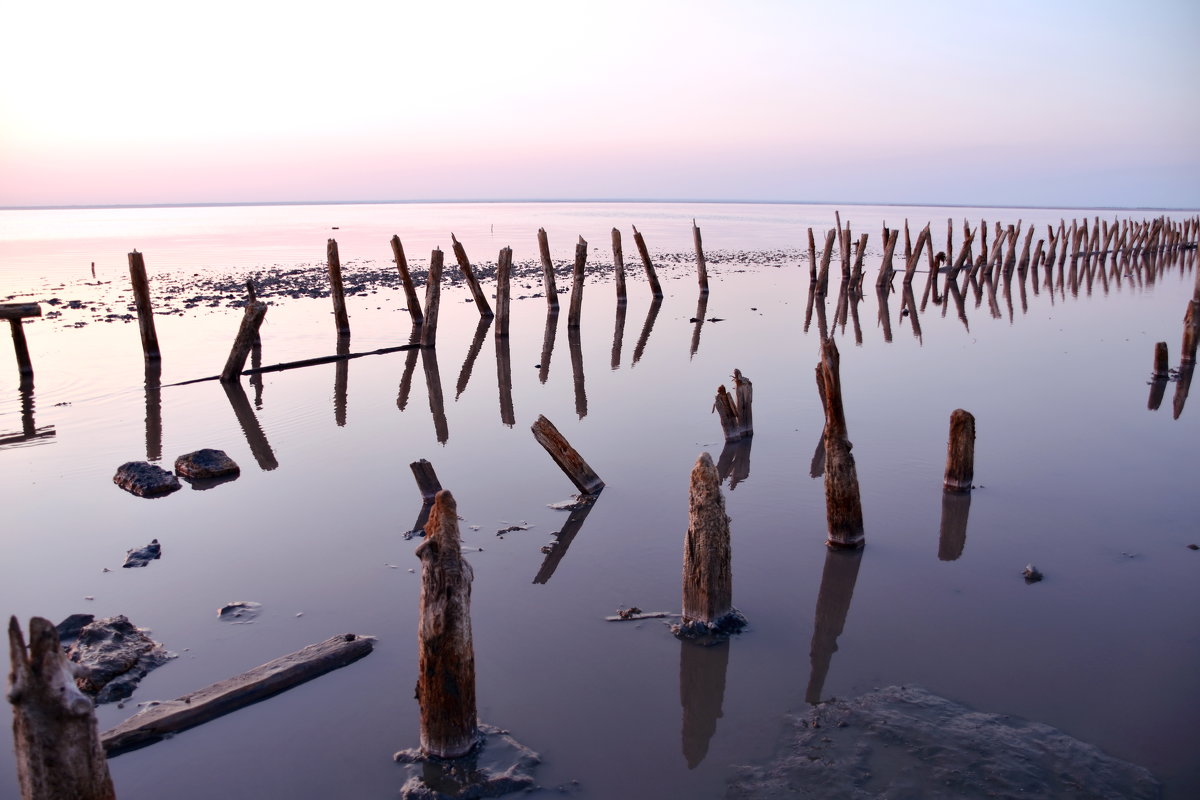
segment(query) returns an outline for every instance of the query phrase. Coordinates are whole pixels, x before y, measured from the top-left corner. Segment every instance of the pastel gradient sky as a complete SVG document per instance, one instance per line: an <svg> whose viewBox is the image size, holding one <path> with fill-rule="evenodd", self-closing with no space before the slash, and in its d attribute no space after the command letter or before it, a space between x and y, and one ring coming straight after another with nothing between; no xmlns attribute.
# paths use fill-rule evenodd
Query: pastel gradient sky
<svg viewBox="0 0 1200 800"><path fill-rule="evenodd" d="M324 2L245 0L184 3L0 0L5 34L0 56L0 206L233 202L480 199L699 199L1200 208L1200 3L1196 0L1093 0L762 2L691 0L576 2Z"/></svg>

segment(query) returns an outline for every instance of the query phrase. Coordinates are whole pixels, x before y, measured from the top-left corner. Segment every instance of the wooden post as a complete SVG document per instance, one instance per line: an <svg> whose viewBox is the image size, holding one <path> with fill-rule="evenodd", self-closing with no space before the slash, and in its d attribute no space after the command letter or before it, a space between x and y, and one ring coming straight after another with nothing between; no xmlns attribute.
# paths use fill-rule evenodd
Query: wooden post
<svg viewBox="0 0 1200 800"><path fill-rule="evenodd" d="M726 441L731 442L753 436L752 401L752 382L743 376L740 370L735 369L733 374L734 386L733 395L726 391L723 385L718 387L713 410L718 414Z"/></svg>
<svg viewBox="0 0 1200 800"><path fill-rule="evenodd" d="M699 457L690 474L689 505L689 522L684 546L682 617L681 624L673 630L676 635L684 638L709 637L736 631L745 625L745 619L732 605L732 587L729 519L721 491L719 474L709 454L705 451Z"/></svg>
<svg viewBox="0 0 1200 800"><path fill-rule="evenodd" d="M972 488L975 433L975 420L972 414L962 409L957 409L951 413L947 460L944 479L944 490L951 492L969 492Z"/></svg>
<svg viewBox="0 0 1200 800"><path fill-rule="evenodd" d="M422 347L435 347L440 299L440 287L443 264L443 253L438 247L431 252L426 286L425 309L425 315L420 334L420 343Z"/></svg>
<svg viewBox="0 0 1200 800"><path fill-rule="evenodd" d="M41 316L42 312L39 303L25 303L23 304L0 304L0 319L7 319L10 325L15 354L22 385L32 384L33 370L22 322L24 318Z"/></svg>
<svg viewBox="0 0 1200 800"><path fill-rule="evenodd" d="M616 291L618 303L624 303L627 298L625 274L621 236L619 230L614 227L611 232L611 236L614 264Z"/></svg>
<svg viewBox="0 0 1200 800"><path fill-rule="evenodd" d="M1168 347L1166 342L1158 342L1155 347L1154 362L1154 367L1152 379L1156 381L1164 381L1168 379Z"/></svg>
<svg viewBox="0 0 1200 800"><path fill-rule="evenodd" d="M813 230L810 226L807 230L808 246L809 263L810 283L815 285L817 280L817 261L815 240Z"/></svg>
<svg viewBox="0 0 1200 800"><path fill-rule="evenodd" d="M567 441L550 421L544 415L540 415L531 427L534 437L543 447L577 488L585 495L595 494L602 490L605 484L580 455Z"/></svg>
<svg viewBox="0 0 1200 800"><path fill-rule="evenodd" d="M634 239L636 247L643 262L649 284L654 298L663 298L663 293L652 263L642 234L633 226Z"/></svg>
<svg viewBox="0 0 1200 800"><path fill-rule="evenodd" d="M549 308L555 310L559 309L559 303L555 281L554 266L550 254L547 234L543 227L538 229L537 236L539 250L543 271L544 290Z"/></svg>
<svg viewBox="0 0 1200 800"><path fill-rule="evenodd" d="M868 234L864 233L860 235L858 242L850 278L850 286L857 292L861 292L862 270L862 265L868 239Z"/></svg>
<svg viewBox="0 0 1200 800"><path fill-rule="evenodd" d="M350 330L345 300L340 261L337 242L332 238L327 241L327 259L328 271L334 308L336 326L339 337L346 337L350 335Z"/></svg>
<svg viewBox="0 0 1200 800"><path fill-rule="evenodd" d="M881 289L886 286L890 286L893 269L892 264L893 256L898 240L898 231L892 230L889 233L883 252L880 269L876 284L877 288Z"/></svg>
<svg viewBox="0 0 1200 800"><path fill-rule="evenodd" d="M11 663L8 697L13 707L13 732L17 777L22 800L115 800L115 793L98 733L93 703L76 685L71 666L63 651L54 625L44 618L35 617L30 620L28 649L15 616L10 618L8 633Z"/></svg>
<svg viewBox="0 0 1200 800"><path fill-rule="evenodd" d="M827 289L828 283L828 274L829 266L833 250L833 245L839 232L835 230L829 230L826 235L824 250L822 251L819 269L817 275L818 294L823 296Z"/></svg>
<svg viewBox="0 0 1200 800"><path fill-rule="evenodd" d="M911 285L917 264L921 253L929 241L930 237L930 228L928 224L919 232L916 244L912 251L906 254L906 260L905 275L903 281L903 285Z"/></svg>
<svg viewBox="0 0 1200 800"><path fill-rule="evenodd" d="M423 320L423 314L409 270L401 241L395 234L390 241L396 265L401 278L406 299L406 303L413 325L421 325Z"/></svg>
<svg viewBox="0 0 1200 800"><path fill-rule="evenodd" d="M825 339L821 346L821 360L816 369L818 388L824 406L826 422L824 435L826 455L825 483L828 529L827 547L837 549L856 549L864 546L863 524L859 488L843 409L840 379L840 357L834 339Z"/></svg>
<svg viewBox="0 0 1200 800"><path fill-rule="evenodd" d="M499 337L507 337L509 333L510 299L510 281L512 252L511 247L504 247L499 252L497 264L497 287L496 300L498 312L497 325L495 335Z"/></svg>
<svg viewBox="0 0 1200 800"><path fill-rule="evenodd" d="M474 749L478 741L474 655L470 617L472 569L462 557L455 501L449 491L443 490L437 493L425 532L425 538L415 551L422 564L418 633L419 671L416 694L420 712L420 750L427 756L449 759L462 757Z"/></svg>
<svg viewBox="0 0 1200 800"><path fill-rule="evenodd" d="M158 342L154 325L148 279L142 254L136 251L127 254L135 303L137 310L139 327L145 360L156 360L161 358Z"/></svg>
<svg viewBox="0 0 1200 800"><path fill-rule="evenodd" d="M471 292L480 315L486 317L490 317L494 315L466 254L463 246L451 233L452 245L457 261Z"/></svg>
<svg viewBox="0 0 1200 800"><path fill-rule="evenodd" d="M707 267L702 245L701 234L700 230L693 219L692 231L696 255L696 261L698 273L699 289L702 294L707 294L709 290Z"/></svg>
<svg viewBox="0 0 1200 800"><path fill-rule="evenodd" d="M256 300L245 305L244 315L226 364L219 377L221 382L237 382L267 311L267 304Z"/></svg>
<svg viewBox="0 0 1200 800"><path fill-rule="evenodd" d="M568 329L578 328L580 324L584 284L584 272L587 256L587 242L580 236L577 243L573 268L573 279L568 317Z"/></svg>

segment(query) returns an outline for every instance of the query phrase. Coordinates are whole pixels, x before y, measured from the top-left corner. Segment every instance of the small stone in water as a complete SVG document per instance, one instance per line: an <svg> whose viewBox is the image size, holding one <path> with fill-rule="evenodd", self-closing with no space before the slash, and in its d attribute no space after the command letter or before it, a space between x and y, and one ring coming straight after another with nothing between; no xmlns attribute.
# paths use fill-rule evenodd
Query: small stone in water
<svg viewBox="0 0 1200 800"><path fill-rule="evenodd" d="M1034 583L1042 580L1044 576L1033 564L1027 564L1022 573L1027 583Z"/></svg>

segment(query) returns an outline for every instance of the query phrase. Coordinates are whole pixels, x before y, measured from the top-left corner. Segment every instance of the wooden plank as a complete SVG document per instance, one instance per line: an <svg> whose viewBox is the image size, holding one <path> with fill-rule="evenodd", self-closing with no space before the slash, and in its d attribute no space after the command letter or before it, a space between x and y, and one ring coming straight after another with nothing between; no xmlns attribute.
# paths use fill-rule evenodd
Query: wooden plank
<svg viewBox="0 0 1200 800"><path fill-rule="evenodd" d="M101 743L109 757L159 741L166 735L182 731L240 709L358 660L371 652L375 641L374 637L349 633L339 635L268 662L239 675L219 682L174 700L150 706L112 729L101 734Z"/></svg>
<svg viewBox="0 0 1200 800"><path fill-rule="evenodd" d="M42 311L39 303L21 303L19 304L0 304L0 319L14 320L18 320L26 318L42 316Z"/></svg>

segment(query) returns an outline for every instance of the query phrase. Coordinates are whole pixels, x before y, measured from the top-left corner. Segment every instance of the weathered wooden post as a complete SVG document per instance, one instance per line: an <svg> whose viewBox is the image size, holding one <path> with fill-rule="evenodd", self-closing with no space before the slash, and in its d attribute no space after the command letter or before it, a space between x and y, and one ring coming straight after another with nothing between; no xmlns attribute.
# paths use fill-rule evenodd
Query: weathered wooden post
<svg viewBox="0 0 1200 800"><path fill-rule="evenodd" d="M452 247L458 263L474 299L474 301L481 316L490 317L494 315L466 254L463 246L451 233Z"/></svg>
<svg viewBox="0 0 1200 800"><path fill-rule="evenodd" d="M1159 342L1155 345L1154 362L1152 380L1159 381L1164 381L1168 379L1168 347L1166 342Z"/></svg>
<svg viewBox="0 0 1200 800"><path fill-rule="evenodd" d="M44 618L35 617L30 620L28 649L15 616L10 618L8 633L11 663L8 697L13 707L13 732L17 776L22 800L115 800L115 793L98 733L93 703L76 685L70 663L64 654L55 626Z"/></svg>
<svg viewBox="0 0 1200 800"><path fill-rule="evenodd" d="M611 237L615 274L616 294L618 303L625 303L627 299L626 282L621 235L618 229L614 227L611 232Z"/></svg>
<svg viewBox="0 0 1200 800"><path fill-rule="evenodd" d="M153 317L148 279L142 254L135 250L128 254L128 260L132 286L138 317L139 328L145 360L156 360L161 358Z"/></svg>
<svg viewBox="0 0 1200 800"><path fill-rule="evenodd" d="M813 230L810 226L807 230L809 263L810 284L815 286L817 279L817 263L815 239Z"/></svg>
<svg viewBox="0 0 1200 800"><path fill-rule="evenodd" d="M696 260L698 275L699 287L701 294L707 294L709 290L707 267L706 261L703 250L700 230L693 218L693 223L692 227L694 244L696 253Z"/></svg>
<svg viewBox="0 0 1200 800"><path fill-rule="evenodd" d="M406 299L406 303L413 325L421 325L423 320L423 314L409 270L403 247L398 235L394 235L390 242L399 274L401 278Z"/></svg>
<svg viewBox="0 0 1200 800"><path fill-rule="evenodd" d="M826 293L828 285L828 272L833 250L833 246L838 234L838 230L828 230L826 236L824 248L821 255L820 266L816 278L818 295L822 296Z"/></svg>
<svg viewBox="0 0 1200 800"><path fill-rule="evenodd" d="M880 269L876 283L877 290L886 287L890 287L893 271L893 256L898 240L898 231L891 230L885 243Z"/></svg>
<svg viewBox="0 0 1200 800"><path fill-rule="evenodd" d="M39 303L24 303L22 304L0 304L0 319L7 319L10 325L21 385L32 385L33 370L22 322L24 318L41 316L42 312Z"/></svg>
<svg viewBox="0 0 1200 800"><path fill-rule="evenodd" d="M541 445L577 488L586 495L598 494L604 487L604 482L544 415L540 415L531 427L535 439Z"/></svg>
<svg viewBox="0 0 1200 800"><path fill-rule="evenodd" d="M643 237L641 233L637 231L636 227L633 227L634 238L636 247L643 262L649 284L654 298L663 298L663 292L656 274Z"/></svg>
<svg viewBox="0 0 1200 800"><path fill-rule="evenodd" d="M972 414L962 409L956 409L951 413L947 460L944 479L944 490L952 492L963 492L970 491L972 487L975 433L975 420Z"/></svg>
<svg viewBox="0 0 1200 800"><path fill-rule="evenodd" d="M735 632L745 626L746 619L732 604L730 529L718 472L709 454L705 451L699 457L690 474L689 505L689 522L684 545L682 615L681 624L672 627L673 634L681 638L708 640Z"/></svg>
<svg viewBox="0 0 1200 800"><path fill-rule="evenodd" d="M553 262L550 255L547 232L543 228L539 228L537 235L539 250L543 271L544 290L549 308L555 310L559 309L559 303L556 286Z"/></svg>
<svg viewBox="0 0 1200 800"><path fill-rule="evenodd" d="M327 264L333 302L337 332L339 337L346 337L350 336L350 330L344 292L337 241L331 238L327 241Z"/></svg>
<svg viewBox="0 0 1200 800"><path fill-rule="evenodd" d="M511 247L504 247L499 252L497 266L497 288L496 299L498 314L495 334L498 338L509 336L510 297L510 281L512 252Z"/></svg>
<svg viewBox="0 0 1200 800"><path fill-rule="evenodd" d="M1194 299L1189 302L1184 321L1184 330L1181 348L1181 366L1194 365L1196 361L1197 347L1200 342L1200 300ZM1200 278L1200 266L1197 271Z"/></svg>
<svg viewBox="0 0 1200 800"><path fill-rule="evenodd" d="M862 266L869 234L864 233L860 235L858 242L850 278L850 287L857 293L861 292L861 284L863 276Z"/></svg>
<svg viewBox="0 0 1200 800"><path fill-rule="evenodd" d="M573 267L573 279L568 317L568 329L578 328L580 324L584 284L584 273L587 255L587 242L580 236L577 243L575 253L575 259Z"/></svg>
<svg viewBox="0 0 1200 800"><path fill-rule="evenodd" d="M718 415L726 441L731 442L753 436L752 402L753 392L751 381L743 376L739 369L735 369L733 374L734 390L732 396L723 385L718 387L713 409Z"/></svg>
<svg viewBox="0 0 1200 800"><path fill-rule="evenodd" d="M440 304L440 287L443 264L443 254L440 248L435 248L431 253L426 286L425 309L424 319L420 332L420 345L424 348L435 346L438 315Z"/></svg>
<svg viewBox="0 0 1200 800"><path fill-rule="evenodd" d="M827 506L828 535L827 546L836 549L856 549L864 546L863 524L859 488L843 409L840 379L840 357L834 339L825 339L821 346L821 361L816 368L817 384L824 407L826 420L824 434L826 461L824 480Z"/></svg>
<svg viewBox="0 0 1200 800"><path fill-rule="evenodd" d="M250 302L245 306L243 318L226 363L219 377L221 382L236 382L239 378L267 311L267 304L260 301L255 300Z"/></svg>
<svg viewBox="0 0 1200 800"><path fill-rule="evenodd" d="M470 752L479 741L476 702L475 669L470 614L472 568L462 557L455 501L449 491L443 490L437 493L425 530L425 538L415 551L422 564L418 633L419 671L416 694L420 712L420 749L425 755L446 759L458 758Z"/></svg>

